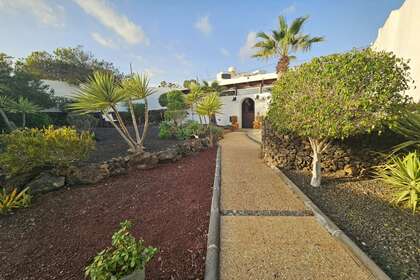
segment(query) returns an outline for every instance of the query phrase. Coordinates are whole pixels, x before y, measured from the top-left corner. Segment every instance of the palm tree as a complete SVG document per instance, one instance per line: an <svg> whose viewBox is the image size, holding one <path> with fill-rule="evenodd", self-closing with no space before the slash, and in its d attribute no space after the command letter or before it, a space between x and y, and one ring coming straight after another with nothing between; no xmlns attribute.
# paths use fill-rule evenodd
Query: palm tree
<svg viewBox="0 0 420 280"><path fill-rule="evenodd" d="M204 94L203 90L202 90L201 86L196 83L190 83L189 86L190 91L186 96L186 100L191 109L192 119L194 116L194 112L196 109L197 105L202 98L203 98ZM201 119L201 115L200 118L200 123L202 123Z"/></svg>
<svg viewBox="0 0 420 280"><path fill-rule="evenodd" d="M8 118L6 111L10 110L11 104L12 104L12 100L6 96L2 95L0 95L0 115L2 116L3 120L10 131L14 130L16 128L14 124Z"/></svg>
<svg viewBox="0 0 420 280"><path fill-rule="evenodd" d="M222 105L223 105L218 94L219 93L214 92L204 97L197 106L197 110L196 108L197 113L201 116L207 116L208 118L208 130L210 141L210 145L212 148L214 142L212 132L212 127L211 118L220 112Z"/></svg>
<svg viewBox="0 0 420 280"><path fill-rule="evenodd" d="M279 77L288 70L289 64L291 60L297 58L291 54L298 51L310 51L312 44L324 41L324 37L312 37L307 34L302 34L301 31L303 25L309 17L308 16L296 18L289 27L284 16L278 16L279 26L279 30L272 30L272 34L267 34L263 32L259 32L256 36L262 40L258 42L253 46L258 49L257 53L253 55L253 57L262 58L280 57L276 67L276 71Z"/></svg>
<svg viewBox="0 0 420 280"><path fill-rule="evenodd" d="M145 111L145 125L142 137L140 137L134 112L132 106L129 106L136 135L134 139L129 132L118 110L118 103L130 102L134 99L144 99L145 105L147 105L147 97L154 92L148 87L149 81L147 76L136 75L123 81L121 86L117 81L115 77L112 73L102 72L95 72L88 82L81 85L81 88L74 94L73 98L74 102L70 106L74 111L81 113L101 112L115 128L121 136L127 143L131 152L139 153L143 151L143 142L147 132L148 122L147 108ZM116 116L117 122L108 114L111 112Z"/></svg>
<svg viewBox="0 0 420 280"><path fill-rule="evenodd" d="M11 111L14 112L21 113L22 115L22 127L26 127L26 115L30 113L36 113L40 111L41 107L31 102L26 98L22 97L18 97L17 101L12 101L11 104Z"/></svg>
<svg viewBox="0 0 420 280"><path fill-rule="evenodd" d="M143 150L143 145L146 137L149 125L148 102L146 98L156 92L153 89L149 87L149 78L145 75L134 74L133 76L129 78L122 81L122 90L129 100L127 101L131 114L137 142ZM144 126L141 138L138 128L135 113L132 100L144 100Z"/></svg>

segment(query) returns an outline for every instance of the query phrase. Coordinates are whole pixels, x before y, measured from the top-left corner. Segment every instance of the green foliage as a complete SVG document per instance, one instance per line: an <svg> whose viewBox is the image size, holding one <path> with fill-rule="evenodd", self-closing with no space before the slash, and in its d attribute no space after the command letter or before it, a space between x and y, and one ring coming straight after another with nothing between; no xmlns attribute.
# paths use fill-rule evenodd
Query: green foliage
<svg viewBox="0 0 420 280"><path fill-rule="evenodd" d="M167 109L165 112L165 117L167 120L171 120L174 122L176 126L185 118L187 106L185 97L183 92L176 90L167 93Z"/></svg>
<svg viewBox="0 0 420 280"><path fill-rule="evenodd" d="M174 126L172 122L168 121L162 121L159 125L159 137L162 139L168 139L172 137L174 132Z"/></svg>
<svg viewBox="0 0 420 280"><path fill-rule="evenodd" d="M216 92L207 95L203 98L201 100L198 104L196 110L199 115L204 116L208 116L210 121L211 116L216 115L214 114L220 113L221 108L223 104L222 103L219 96Z"/></svg>
<svg viewBox="0 0 420 280"><path fill-rule="evenodd" d="M274 127L281 131L293 132L301 136L307 136L315 139L334 138L345 138L351 135L368 131L379 130L385 122L392 121L397 118L401 106L409 102L409 98L399 94L409 88L408 64L391 53L383 52L376 52L370 49L355 51L316 58L311 61L285 73L274 87L268 117Z"/></svg>
<svg viewBox="0 0 420 280"><path fill-rule="evenodd" d="M12 57L0 52L0 94L14 100L20 97L24 97L31 102L43 108L49 108L54 106L53 94L51 89L46 85L37 77L23 67L22 62L18 61L14 62Z"/></svg>
<svg viewBox="0 0 420 280"><path fill-rule="evenodd" d="M95 144L92 136L89 132L77 133L75 129L64 127L55 129L51 126L43 129L22 129L16 130L9 134L1 135L0 139L3 149L0 154L0 166L6 170L11 175L19 174L30 171L37 168L41 168L59 166L66 166L73 162L85 159L94 148Z"/></svg>
<svg viewBox="0 0 420 280"><path fill-rule="evenodd" d="M99 121L97 118L92 115L88 114L81 115L72 113L74 114L68 114L67 119L68 124L73 127L80 133L84 131L87 132L92 132L94 128L98 125Z"/></svg>
<svg viewBox="0 0 420 280"><path fill-rule="evenodd" d="M27 207L30 205L31 201L31 197L28 193L29 188L25 188L25 189L18 193L16 189L14 189L11 193L7 193L5 189L0 190L0 214L4 214L14 209Z"/></svg>
<svg viewBox="0 0 420 280"><path fill-rule="evenodd" d="M94 71L99 71L112 73L120 78L122 76L112 63L97 59L90 53L83 50L82 46L78 46L74 48L58 48L54 50L53 54L43 51L36 51L31 53L22 63L22 67L28 72L40 79L55 80L65 81L71 84L79 84L87 81L87 78L92 75Z"/></svg>
<svg viewBox="0 0 420 280"><path fill-rule="evenodd" d="M47 127L53 123L52 119L51 119L47 113L44 113L40 112L38 113L31 113L26 115L26 123L25 127L30 128L42 128ZM22 118L21 114L15 113L8 113L8 117L10 121L16 124L20 124L22 120ZM0 119L0 130L6 128L6 125L2 119Z"/></svg>
<svg viewBox="0 0 420 280"><path fill-rule="evenodd" d="M100 252L85 269L85 276L92 280L98 280L119 279L130 274L136 270L144 270L147 264L153 257L156 253L158 249L151 247L144 247L144 240L137 240L131 235L129 231L132 225L129 221L125 221L120 224L120 229L112 235L112 247L106 249Z"/></svg>
<svg viewBox="0 0 420 280"><path fill-rule="evenodd" d="M415 213L419 200L420 202L420 158L417 152L412 152L402 158L396 157L395 156L391 157L388 163L377 168L377 174L378 178L394 187L396 191L395 196L395 202L398 203L405 202Z"/></svg>
<svg viewBox="0 0 420 280"><path fill-rule="evenodd" d="M277 67L277 72L284 72L288 69L289 61L296 57L290 55L290 54L297 51L309 51L314 43L325 41L323 37L311 37L307 34L303 34L301 30L304 24L309 17L298 17L292 22L290 26L288 25L284 16L279 16L278 19L279 25L278 30L272 30L272 34L267 34L263 32L258 32L257 37L262 40L258 42L253 46L259 50L252 56L254 57L267 59L274 57L281 57L280 61Z"/></svg>
<svg viewBox="0 0 420 280"><path fill-rule="evenodd" d="M160 105L160 106L165 107L167 106L168 102L167 97L167 93L164 93L160 95L158 101Z"/></svg>
<svg viewBox="0 0 420 280"><path fill-rule="evenodd" d="M40 111L41 107L31 102L26 98L20 96L16 101L12 101L10 111L20 113L22 117L22 120L21 127L25 127L26 125L26 118L27 114L32 113L36 113Z"/></svg>
<svg viewBox="0 0 420 280"><path fill-rule="evenodd" d="M400 144L394 147L393 152L394 153L398 152L402 150L411 148L419 150L420 148L420 111L408 111L400 118L397 121L391 128L395 132L405 137L407 140Z"/></svg>

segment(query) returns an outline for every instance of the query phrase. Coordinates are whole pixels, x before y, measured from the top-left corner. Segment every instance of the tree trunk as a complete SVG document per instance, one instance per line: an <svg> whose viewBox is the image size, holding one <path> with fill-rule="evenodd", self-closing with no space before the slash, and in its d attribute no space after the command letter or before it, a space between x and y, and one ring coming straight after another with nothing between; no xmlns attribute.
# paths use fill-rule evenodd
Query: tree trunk
<svg viewBox="0 0 420 280"><path fill-rule="evenodd" d="M0 108L0 115L2 116L3 120L10 131L12 131L17 128L11 123L3 109Z"/></svg>
<svg viewBox="0 0 420 280"><path fill-rule="evenodd" d="M132 102L131 98L130 100L129 98L128 103L129 109L131 113L131 115L134 131L135 129L136 142L139 143L140 143L140 136L137 121L134 110Z"/></svg>
<svg viewBox="0 0 420 280"><path fill-rule="evenodd" d="M321 185L321 156L322 152L326 150L328 148L329 144L326 139L322 140L314 139L310 137L309 138L309 139L313 153L312 167L312 171L311 186L316 187L322 186Z"/></svg>
<svg viewBox="0 0 420 280"><path fill-rule="evenodd" d="M145 98L144 101L145 106L144 109L145 109L144 114L144 126L141 139L139 144L142 149L144 149L144 142L147 135L147 133L149 125L149 115L147 98Z"/></svg>
<svg viewBox="0 0 420 280"><path fill-rule="evenodd" d="M134 151L136 150L136 148L134 144L130 140L118 126L114 121L112 118L109 118L107 113L103 113L103 114L108 121L110 121L110 122L118 132L122 138L126 141L130 148L131 149Z"/></svg>
<svg viewBox="0 0 420 280"><path fill-rule="evenodd" d="M22 127L25 128L26 124L26 113L24 112L22 112Z"/></svg>
<svg viewBox="0 0 420 280"><path fill-rule="evenodd" d="M289 57L287 55L283 55L279 60L276 67L276 71L278 76L278 79L280 79L281 75L288 71L290 61Z"/></svg>

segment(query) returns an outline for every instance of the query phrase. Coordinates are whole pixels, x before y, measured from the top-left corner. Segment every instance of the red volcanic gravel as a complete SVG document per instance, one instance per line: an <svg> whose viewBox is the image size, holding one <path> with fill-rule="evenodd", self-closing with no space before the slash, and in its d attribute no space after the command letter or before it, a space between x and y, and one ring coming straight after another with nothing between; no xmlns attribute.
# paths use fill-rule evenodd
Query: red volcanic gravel
<svg viewBox="0 0 420 280"><path fill-rule="evenodd" d="M159 252L148 266L146 274L147 279L203 279L207 236L215 163L216 148L185 158L175 163L162 165L155 169L144 171L132 171L128 175L112 178L103 183L93 186L67 189L48 193L35 199L30 208L18 210L13 214L0 217L0 280L25 279L45 280L50 279L84 279L84 268L97 252L110 245L112 233L117 230L121 221L127 219L133 222L134 226L131 232L138 238L143 238L147 245L151 245L159 248Z"/></svg>

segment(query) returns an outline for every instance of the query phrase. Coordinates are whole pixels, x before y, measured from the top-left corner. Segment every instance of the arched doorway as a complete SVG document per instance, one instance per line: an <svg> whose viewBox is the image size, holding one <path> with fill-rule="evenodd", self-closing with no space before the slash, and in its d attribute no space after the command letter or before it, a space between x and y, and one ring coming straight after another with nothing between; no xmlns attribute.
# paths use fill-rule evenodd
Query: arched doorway
<svg viewBox="0 0 420 280"><path fill-rule="evenodd" d="M243 100L242 105L242 128L253 128L253 122L255 118L255 103L251 98L247 98Z"/></svg>

